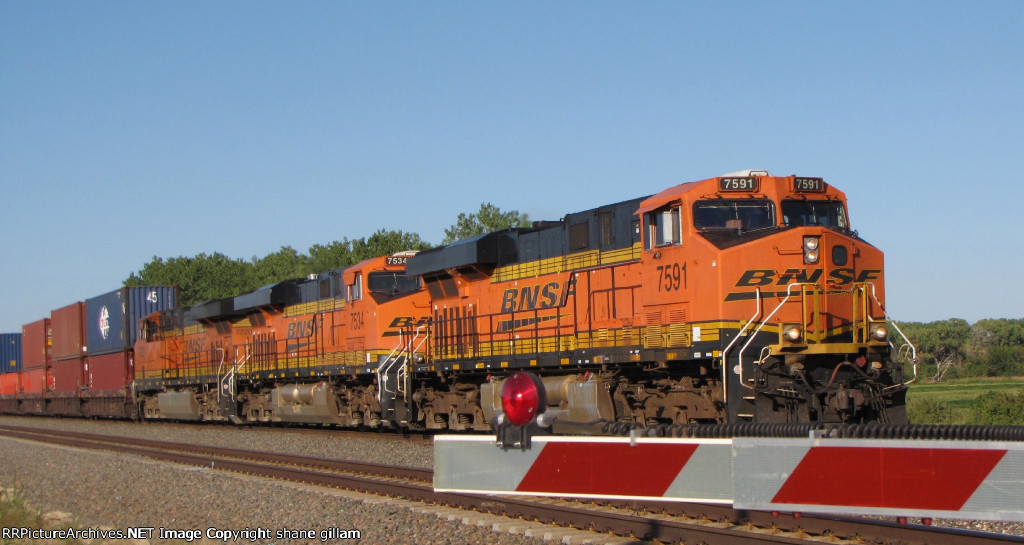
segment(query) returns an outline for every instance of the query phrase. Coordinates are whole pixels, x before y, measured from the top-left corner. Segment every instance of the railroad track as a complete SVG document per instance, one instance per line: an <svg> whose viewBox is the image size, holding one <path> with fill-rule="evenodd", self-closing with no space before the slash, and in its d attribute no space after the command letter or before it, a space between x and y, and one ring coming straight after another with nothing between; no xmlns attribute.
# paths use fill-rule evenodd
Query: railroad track
<svg viewBox="0 0 1024 545"><path fill-rule="evenodd" d="M244 429L264 429L284 434L292 434L298 436L308 435L312 436L323 435L333 437L352 437L365 438L370 437L383 440L422 442L432 441L434 435L442 430L434 430L430 432L386 429L364 429L322 425L285 423L252 425L240 425L223 422L197 421L193 422L183 422L164 420L144 420L136 423L143 426L154 428L183 429L194 429L198 427ZM45 416L34 416L30 418L44 419L49 418Z"/></svg>
<svg viewBox="0 0 1024 545"><path fill-rule="evenodd" d="M654 502L610 502L600 505L566 500L442 493L433 492L431 470L273 453L14 426L0 426L0 435L79 448L108 450L188 465L401 498L524 519L667 543L704 543L709 545L806 544L826 536L837 542L922 544L926 543L961 544L1024 543L1024 537L851 518L832 518L739 511L720 506Z"/></svg>

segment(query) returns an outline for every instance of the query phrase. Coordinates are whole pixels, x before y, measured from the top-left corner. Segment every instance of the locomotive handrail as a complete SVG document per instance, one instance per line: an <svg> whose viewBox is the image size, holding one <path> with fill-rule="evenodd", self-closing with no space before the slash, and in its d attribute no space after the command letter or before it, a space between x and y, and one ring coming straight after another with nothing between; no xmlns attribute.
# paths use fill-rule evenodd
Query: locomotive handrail
<svg viewBox="0 0 1024 545"><path fill-rule="evenodd" d="M217 394L218 392L217 399L219 403L221 398L220 374L223 367L224 361L226 356L226 352L223 347L215 347L214 350L219 351L221 355L221 358L217 370L217 385L218 383Z"/></svg>
<svg viewBox="0 0 1024 545"><path fill-rule="evenodd" d="M417 346L412 346L416 339L421 337L420 336L421 331L425 329L429 331L429 327L426 323L417 327L414 337L410 341L410 354L407 358L414 354L418 350L427 342L429 335L425 333ZM398 386L399 393L406 394L408 393L403 387L408 374L408 365L404 365L399 369Z"/></svg>
<svg viewBox="0 0 1024 545"><path fill-rule="evenodd" d="M387 382L384 378L391 369L398 363L399 359L396 354L401 354L407 352L411 354L423 346L427 339L427 335L423 335L419 343L414 348L413 343L421 337L421 331L427 327L425 324L417 327L412 338L406 341L406 333L402 330L399 331L399 343L386 358L384 364L386 366L382 369L378 367L377 374L378 382L381 386L378 390L378 401L382 402L384 393L406 393L402 387L402 383L407 376L407 366L404 365L399 368L398 375L398 385L395 392L387 389Z"/></svg>
<svg viewBox="0 0 1024 545"><path fill-rule="evenodd" d="M227 381L229 377L234 377L238 369L245 365L251 357L252 353L248 352L248 346L247 349L245 358L240 362L236 362L232 365L231 369L225 376L225 381ZM222 359L217 372L218 394L218 403L220 400L220 373L223 366L224 358L226 354L224 348L216 348L222 352ZM234 383L233 381L229 383L229 392L231 395L231 400L235 402L235 392ZM236 357L237 355L237 346L236 348Z"/></svg>
<svg viewBox="0 0 1024 545"><path fill-rule="evenodd" d="M905 344L897 350L897 354L903 353L905 347L909 347L910 356L914 377L910 380L902 383L901 387L904 387L918 380L918 374L916 348L888 313L883 305L878 301L874 284L870 282L864 283L871 287L871 297L883 312L886 319L901 336ZM893 346L891 341L889 341L891 347Z"/></svg>
<svg viewBox="0 0 1024 545"><path fill-rule="evenodd" d="M786 296L767 317L763 320L740 350L738 357L738 361L740 381L741 385L750 389L754 389L754 386L749 386L744 382L742 360L744 352L754 340L756 336L766 324L782 307L792 296L792 290L794 286L800 286L809 285L814 286L813 284L799 283L792 283L787 286L787 291Z"/></svg>
<svg viewBox="0 0 1024 545"><path fill-rule="evenodd" d="M723 372L722 370L723 380L723 401L728 403L728 372L729 368L727 356L735 343L742 337L744 332L760 315L762 311L761 298L761 291L759 286L755 290L755 313L739 330L736 336L722 352ZM740 373L742 384L742 366Z"/></svg>
<svg viewBox="0 0 1024 545"><path fill-rule="evenodd" d="M399 343L389 354L385 359L383 370L379 365L376 372L379 385L378 392L378 401L382 403L384 393L396 393L387 389L387 383L384 378L397 361L395 354L403 351L405 333L404 330L399 330Z"/></svg>

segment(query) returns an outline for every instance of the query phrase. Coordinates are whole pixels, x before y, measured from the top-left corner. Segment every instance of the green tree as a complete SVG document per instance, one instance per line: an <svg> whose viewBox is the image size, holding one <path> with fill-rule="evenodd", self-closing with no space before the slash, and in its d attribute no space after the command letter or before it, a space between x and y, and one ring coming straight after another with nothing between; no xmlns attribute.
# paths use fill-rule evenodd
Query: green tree
<svg viewBox="0 0 1024 545"><path fill-rule="evenodd" d="M923 374L927 368L929 374L934 367L934 373L931 378L937 381L943 379L948 373L964 368L966 361L964 351L970 336L970 324L964 320L956 318L928 323L911 322L898 324L902 330L917 348L918 360Z"/></svg>
<svg viewBox="0 0 1024 545"><path fill-rule="evenodd" d="M340 241L335 241L326 245L314 244L309 250L309 270L306 271L313 274L346 267L356 262L352 252L352 242L348 238L344 238Z"/></svg>
<svg viewBox="0 0 1024 545"><path fill-rule="evenodd" d="M368 238L353 241L352 252L356 262L371 258L389 255L408 250L418 251L427 249L431 246L423 242L418 234L410 233L405 233L401 231L388 231L380 229Z"/></svg>
<svg viewBox="0 0 1024 545"><path fill-rule="evenodd" d="M979 376L1012 376L1024 373L1024 320L1000 319L984 319L972 324L970 331L970 337L966 350L969 359L968 374Z"/></svg>
<svg viewBox="0 0 1024 545"><path fill-rule="evenodd" d="M345 238L340 241L335 241L327 245L315 245L310 248L309 253L307 272L313 274L346 267L367 259L394 254L403 251L420 251L428 249L432 246L424 242L418 234L380 229L369 237L352 240Z"/></svg>
<svg viewBox="0 0 1024 545"><path fill-rule="evenodd" d="M529 215L513 210L504 213L497 207L489 203L482 203L479 210L472 214L461 213L458 217L456 223L445 230L445 238L442 244L450 244L455 241L486 233L503 230L513 227L530 227Z"/></svg>
<svg viewBox="0 0 1024 545"><path fill-rule="evenodd" d="M305 276L309 261L308 257L300 254L289 246L284 246L279 250L262 258L252 257L254 277L253 282L260 286L266 285L289 279Z"/></svg>
<svg viewBox="0 0 1024 545"><path fill-rule="evenodd" d="M128 287L151 285L176 286L180 288L180 303L185 306L212 299L233 296L255 288L252 264L217 253L210 255L202 253L192 257L178 257L165 260L156 256L139 271L131 273L123 284Z"/></svg>

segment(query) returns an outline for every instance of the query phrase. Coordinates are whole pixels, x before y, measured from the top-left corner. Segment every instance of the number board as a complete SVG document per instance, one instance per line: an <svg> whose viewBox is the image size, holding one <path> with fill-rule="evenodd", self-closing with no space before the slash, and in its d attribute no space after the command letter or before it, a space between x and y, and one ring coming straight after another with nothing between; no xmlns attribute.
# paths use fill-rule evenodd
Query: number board
<svg viewBox="0 0 1024 545"><path fill-rule="evenodd" d="M799 192L813 192L820 193L825 192L826 185L822 178L818 178L796 177L794 180L794 191Z"/></svg>
<svg viewBox="0 0 1024 545"><path fill-rule="evenodd" d="M759 183L759 179L755 177L727 177L719 179L719 190L725 192L730 191L753 192L758 191Z"/></svg>
<svg viewBox="0 0 1024 545"><path fill-rule="evenodd" d="M386 258L386 265L401 265L403 266L407 264L407 257L396 257L392 256Z"/></svg>

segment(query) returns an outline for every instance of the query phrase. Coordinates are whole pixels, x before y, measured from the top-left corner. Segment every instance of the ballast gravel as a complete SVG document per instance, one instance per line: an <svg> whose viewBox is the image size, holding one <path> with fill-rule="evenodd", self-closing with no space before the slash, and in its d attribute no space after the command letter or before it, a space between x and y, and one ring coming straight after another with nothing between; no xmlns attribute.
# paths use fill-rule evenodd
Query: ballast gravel
<svg viewBox="0 0 1024 545"><path fill-rule="evenodd" d="M317 430L309 428L274 428L243 426L234 426L230 424L181 424L158 422L139 423L111 420L90 420L70 418L45 418L0 416L0 424L43 428L129 437L260 451L269 451L315 457L362 461L410 467L433 468L433 446L429 439L404 439L395 433L365 434L336 430Z"/></svg>
<svg viewBox="0 0 1024 545"><path fill-rule="evenodd" d="M0 436L0 481L6 487L17 487L32 506L43 511L66 512L73 521L58 521L56 528L101 529L155 528L148 543L184 543L199 533L191 543L237 543L286 544L301 543L460 544L537 545L544 540L464 523L459 516L452 520L420 504L228 473L204 468L190 468L133 456L51 446ZM430 441L380 441L334 438L329 435L203 426L160 426L101 421L0 418L1 424L56 428L107 434L230 446L237 448L284 451L307 455L382 462L399 465L427 467L432 464Z"/></svg>
<svg viewBox="0 0 1024 545"><path fill-rule="evenodd" d="M188 543L250 543L282 545L304 543L457 544L536 545L544 542L619 544L639 542L601 534L563 536L557 527L484 515L470 515L454 509L426 507L422 504L239 475L215 470L189 468L132 456L57 447L0 437L0 486L18 488L32 505L44 511L62 511L74 518L76 528L126 528L147 527L200 531L204 536ZM425 468L433 468L432 441L385 434L362 435L341 431L311 434L306 430L92 420L0 416L0 424L76 431L136 438L208 445ZM935 521L936 525L1024 536L1023 523L980 521ZM247 529L266 528L273 534L267 540L251 532L225 542L226 531ZM186 539L160 539L154 529L154 538L142 543L185 543ZM330 538L333 529L335 536L350 536L341 532L357 530L362 538ZM221 532L214 539L205 536L209 527ZM313 530L313 538L293 536ZM123 540L96 543L131 543Z"/></svg>

